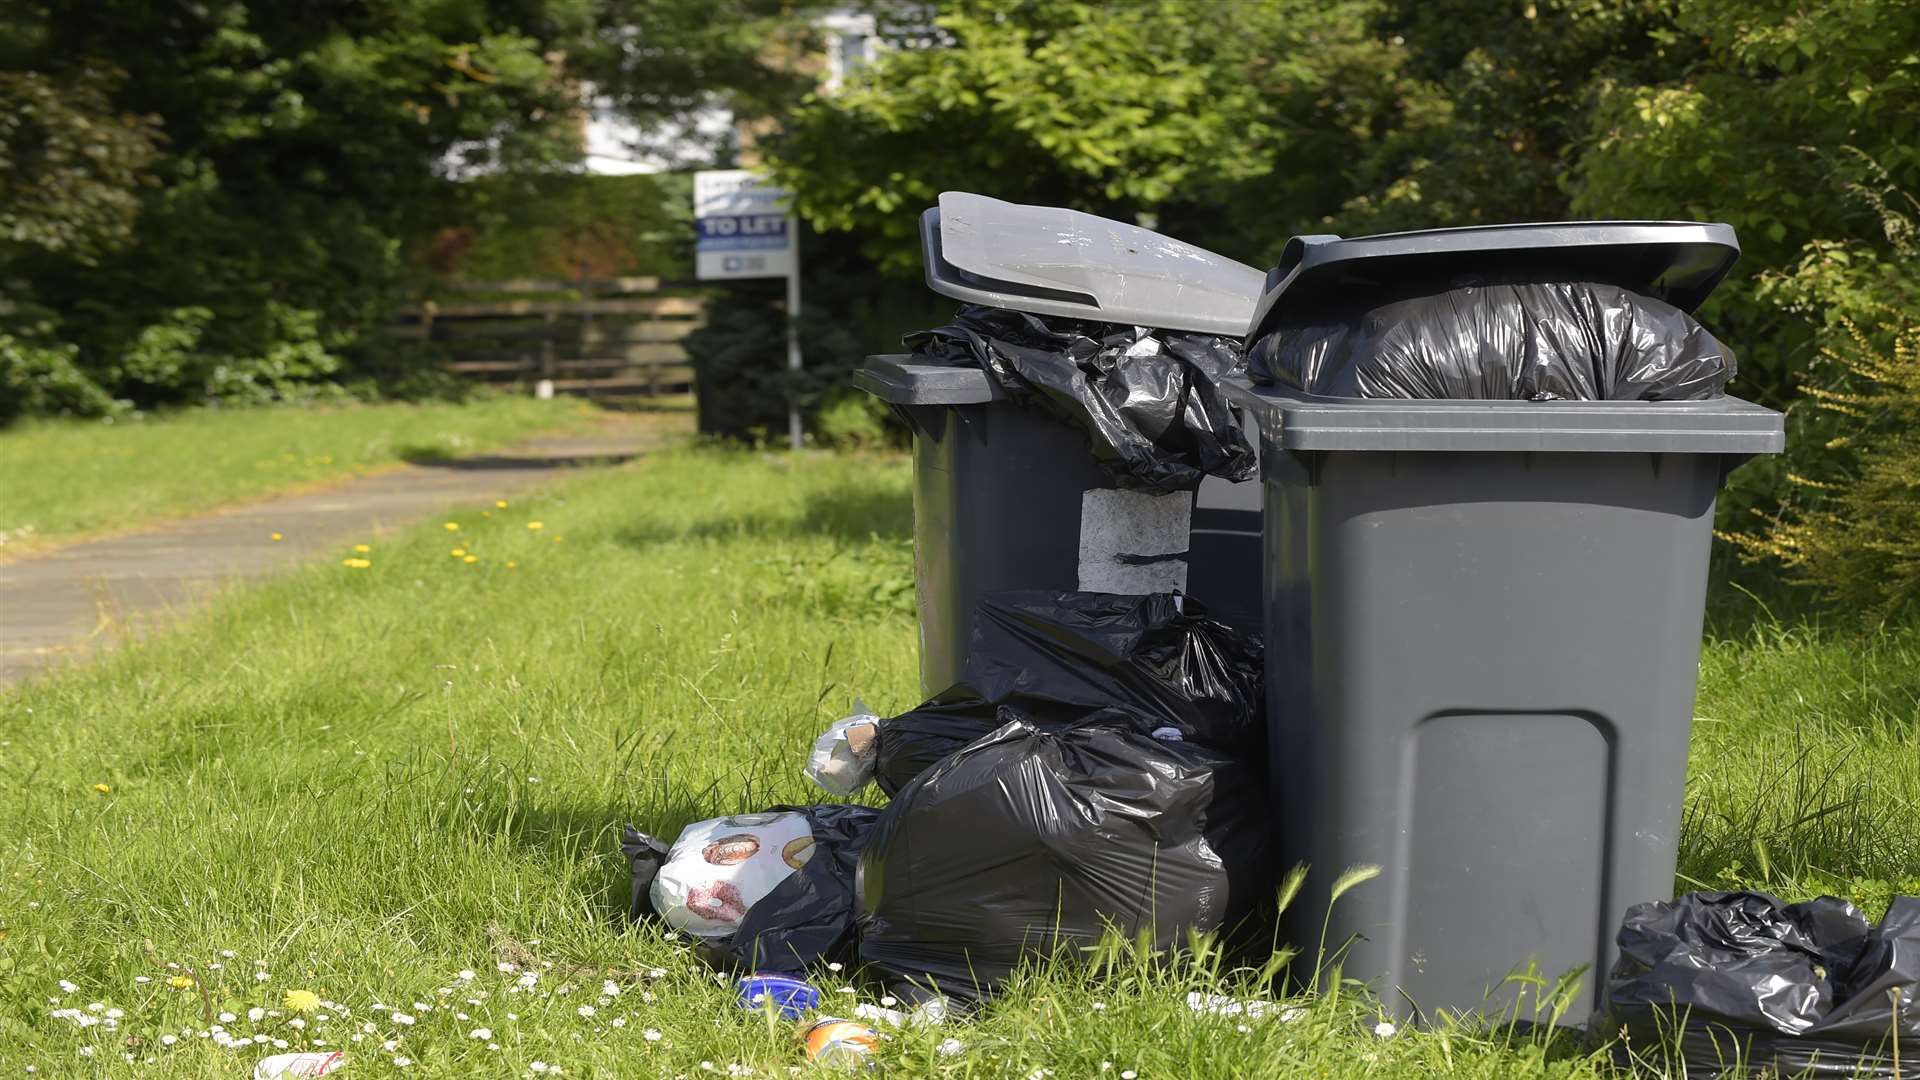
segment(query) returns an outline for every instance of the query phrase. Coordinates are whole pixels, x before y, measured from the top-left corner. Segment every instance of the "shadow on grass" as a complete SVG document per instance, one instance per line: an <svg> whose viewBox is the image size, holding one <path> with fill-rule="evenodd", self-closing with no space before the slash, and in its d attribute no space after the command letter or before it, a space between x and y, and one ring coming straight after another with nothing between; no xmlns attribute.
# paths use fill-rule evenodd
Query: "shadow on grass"
<svg viewBox="0 0 1920 1080"><path fill-rule="evenodd" d="M437 446L401 447L399 454L400 459L412 465L461 471L525 471L566 469L621 464L639 457L638 453L592 454L579 455L507 454L486 454L471 456L456 456Z"/></svg>
<svg viewBox="0 0 1920 1080"><path fill-rule="evenodd" d="M692 539L792 538L825 537L852 544L875 538L885 541L903 542L912 538L912 506L909 494L846 488L808 496L798 516L756 513L703 519L682 527L647 522L616 532L614 541L630 548L643 549L663 543Z"/></svg>
<svg viewBox="0 0 1920 1080"><path fill-rule="evenodd" d="M1858 635L1869 630L1822 600L1817 590L1792 583L1777 564L1744 562L1724 545L1716 545L1710 570L1704 626L1708 639L1731 641L1750 641L1757 631L1793 626L1804 626L1840 636Z"/></svg>

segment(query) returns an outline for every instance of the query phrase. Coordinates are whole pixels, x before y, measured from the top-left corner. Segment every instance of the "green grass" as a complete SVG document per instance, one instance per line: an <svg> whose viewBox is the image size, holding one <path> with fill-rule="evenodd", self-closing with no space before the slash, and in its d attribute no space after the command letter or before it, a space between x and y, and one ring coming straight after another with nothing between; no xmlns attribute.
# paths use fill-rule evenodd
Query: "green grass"
<svg viewBox="0 0 1920 1080"><path fill-rule="evenodd" d="M630 821L669 836L695 818L817 798L798 771L813 735L857 694L882 711L916 700L907 463L900 457L678 450L579 478L490 518L460 513L464 564L437 522L376 546L364 571L334 562L233 594L182 629L0 698L0 1076L240 1077L270 1046L235 1052L212 1044L197 990L168 988L169 961L198 971L232 1031L345 1048L353 1077L525 1077L533 1060L564 1065L568 1076L703 1076L741 1068L776 1078L802 1062L791 1024L744 1012L680 939L623 924L627 885L617 826ZM1765 884L1792 896L1920 877L1912 817L1920 803L1914 707L1920 688L1920 632L1899 629L1868 639L1762 622L1707 647L1682 871L1713 884ZM1210 959L1159 967L1117 949L1103 979L1073 967L1031 972L974 1021L898 1035L882 1051L894 1075L1107 1077L1602 1076L1608 1069L1574 1038L1457 1030L1377 1038L1368 1002L1351 994L1305 1001L1292 1021L1194 1014L1187 992L1255 993L1253 982ZM287 989L310 989L351 1011L292 1030L285 1015L246 1020L248 1007L280 1010ZM124 1012L113 1032L48 1015L95 1002ZM527 968L539 975L532 992L509 991ZM946 1037L967 1044L958 1056L937 1053Z"/></svg>
<svg viewBox="0 0 1920 1080"><path fill-rule="evenodd" d="M389 404L304 408L196 409L131 421L28 421L0 432L0 555L78 534L122 530L145 522L189 514L228 503L341 478L406 459L443 458L500 446L540 430L584 424L592 412L579 402L489 395L464 404Z"/></svg>

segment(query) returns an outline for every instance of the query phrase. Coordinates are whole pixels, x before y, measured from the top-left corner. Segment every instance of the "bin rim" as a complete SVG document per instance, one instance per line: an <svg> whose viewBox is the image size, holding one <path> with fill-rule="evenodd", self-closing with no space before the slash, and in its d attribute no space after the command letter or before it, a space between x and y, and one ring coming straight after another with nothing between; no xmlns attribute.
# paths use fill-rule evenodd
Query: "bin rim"
<svg viewBox="0 0 1920 1080"><path fill-rule="evenodd" d="M1717 454L1743 457L1784 451L1783 414L1734 396L1688 401L1541 401L1344 398L1232 380L1226 385L1230 401L1253 414L1264 445L1278 449L1344 451L1612 452Z"/></svg>
<svg viewBox="0 0 1920 1080"><path fill-rule="evenodd" d="M1523 271L1542 280L1595 281L1661 299L1690 314L1702 304L1732 269L1741 252L1736 233L1730 224L1693 221L1591 220L1585 221L1514 223L1429 229L1355 237L1326 234L1297 235L1288 240L1278 265L1268 272L1247 333L1248 343L1293 319L1317 317L1328 303L1347 304L1376 295L1383 302L1401 295L1442 291L1462 275Z"/></svg>
<svg viewBox="0 0 1920 1080"><path fill-rule="evenodd" d="M917 363L914 354L882 354L868 356L865 365L854 372L851 383L887 404L949 406L982 404L1005 399L1006 395L982 369L948 364Z"/></svg>

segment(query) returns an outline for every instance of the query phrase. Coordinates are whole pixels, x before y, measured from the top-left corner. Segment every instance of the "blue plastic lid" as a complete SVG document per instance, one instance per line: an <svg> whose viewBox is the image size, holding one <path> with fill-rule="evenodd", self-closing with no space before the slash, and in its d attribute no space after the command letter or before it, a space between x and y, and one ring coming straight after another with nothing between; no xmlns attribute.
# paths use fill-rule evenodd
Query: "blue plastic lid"
<svg viewBox="0 0 1920 1080"><path fill-rule="evenodd" d="M804 980L781 974L757 973L739 979L736 983L741 1008L757 1011L770 1002L776 1006L783 1017L797 1020L806 1013L817 1008L821 999L819 991Z"/></svg>

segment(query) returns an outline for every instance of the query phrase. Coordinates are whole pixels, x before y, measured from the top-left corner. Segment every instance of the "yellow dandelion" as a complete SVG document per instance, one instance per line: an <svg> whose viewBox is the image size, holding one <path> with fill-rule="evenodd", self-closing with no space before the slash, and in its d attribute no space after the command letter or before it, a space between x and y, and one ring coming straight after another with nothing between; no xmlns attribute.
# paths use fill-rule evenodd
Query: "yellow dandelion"
<svg viewBox="0 0 1920 1080"><path fill-rule="evenodd" d="M354 569L364 569L368 568L372 565L370 560L363 558L354 557L343 560L342 565Z"/></svg>
<svg viewBox="0 0 1920 1080"><path fill-rule="evenodd" d="M468 564L472 564L478 562L478 557L470 554L463 557L463 561Z"/></svg>
<svg viewBox="0 0 1920 1080"><path fill-rule="evenodd" d="M443 524L446 531L458 531L460 527L459 523L450 521Z"/></svg>
<svg viewBox="0 0 1920 1080"><path fill-rule="evenodd" d="M270 539L275 542L283 541L284 538L282 533L278 532L274 532L270 534Z"/></svg>
<svg viewBox="0 0 1920 1080"><path fill-rule="evenodd" d="M530 530L539 530L543 528L543 522L535 520L537 521L529 521L526 526Z"/></svg>
<svg viewBox="0 0 1920 1080"><path fill-rule="evenodd" d="M175 975L167 979L167 984L171 987L178 989L186 989L195 986L195 981L191 976L185 975Z"/></svg>
<svg viewBox="0 0 1920 1080"><path fill-rule="evenodd" d="M93 786L93 790L102 794L110 793L112 789L109 784L101 783L97 783Z"/></svg>
<svg viewBox="0 0 1920 1080"><path fill-rule="evenodd" d="M490 518L492 513L493 512L486 510L481 511L481 516L484 518Z"/></svg>
<svg viewBox="0 0 1920 1080"><path fill-rule="evenodd" d="M509 560L505 564L508 569L517 569L517 561Z"/></svg>
<svg viewBox="0 0 1920 1080"><path fill-rule="evenodd" d="M500 509L504 509L508 507L508 502L505 500L496 500L495 507Z"/></svg>
<svg viewBox="0 0 1920 1080"><path fill-rule="evenodd" d="M356 544L353 549L355 552L363 554L368 553L371 551L370 545L364 544Z"/></svg>
<svg viewBox="0 0 1920 1080"><path fill-rule="evenodd" d="M450 555L453 557L461 557L467 554L466 548L456 548L451 550Z"/></svg>
<svg viewBox="0 0 1920 1080"><path fill-rule="evenodd" d="M283 1001L283 1007L290 1011L304 1013L310 1013L318 1010L321 1005L321 998L315 993L309 990L295 989L286 992Z"/></svg>

